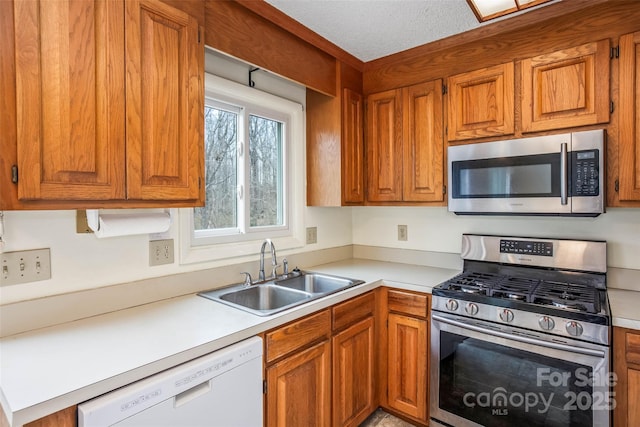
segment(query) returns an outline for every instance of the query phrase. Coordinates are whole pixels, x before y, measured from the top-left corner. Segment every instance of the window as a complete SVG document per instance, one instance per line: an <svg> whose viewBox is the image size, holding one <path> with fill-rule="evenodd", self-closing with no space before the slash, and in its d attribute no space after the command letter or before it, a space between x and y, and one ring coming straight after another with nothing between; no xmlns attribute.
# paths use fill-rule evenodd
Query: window
<svg viewBox="0 0 640 427"><path fill-rule="evenodd" d="M260 240L268 237L275 240L279 249L302 246L301 232L303 197L303 116L301 105L278 97L207 74L205 82L204 141L205 173L205 206L188 210L189 222L181 228L190 235L189 245L183 245L182 263L224 258L258 252Z"/></svg>

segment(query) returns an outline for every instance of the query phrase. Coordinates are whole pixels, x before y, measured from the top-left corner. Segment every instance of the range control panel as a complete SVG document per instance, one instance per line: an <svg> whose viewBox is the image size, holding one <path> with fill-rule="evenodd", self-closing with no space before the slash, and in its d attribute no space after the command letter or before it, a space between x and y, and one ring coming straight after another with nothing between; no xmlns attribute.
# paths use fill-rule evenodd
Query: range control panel
<svg viewBox="0 0 640 427"><path fill-rule="evenodd" d="M500 239L500 253L526 254L531 255L544 256L553 257L553 243L551 242L532 241L514 240Z"/></svg>

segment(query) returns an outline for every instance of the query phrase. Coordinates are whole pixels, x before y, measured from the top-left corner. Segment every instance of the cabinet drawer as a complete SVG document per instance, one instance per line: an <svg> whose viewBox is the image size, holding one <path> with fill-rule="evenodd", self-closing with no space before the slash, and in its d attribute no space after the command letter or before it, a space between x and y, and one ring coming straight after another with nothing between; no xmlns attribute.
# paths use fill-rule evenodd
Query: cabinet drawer
<svg viewBox="0 0 640 427"><path fill-rule="evenodd" d="M626 333L626 358L627 362L635 364L640 365L640 334Z"/></svg>
<svg viewBox="0 0 640 427"><path fill-rule="evenodd" d="M375 296L374 292L369 292L365 294L348 300L333 307L333 330L339 330L357 321L373 314L375 309Z"/></svg>
<svg viewBox="0 0 640 427"><path fill-rule="evenodd" d="M328 308L319 312L266 333L265 337L266 347L266 362L268 363L277 359L295 350L303 347L322 338L328 338L331 331L331 316Z"/></svg>
<svg viewBox="0 0 640 427"><path fill-rule="evenodd" d="M388 303L388 310L394 312L401 313L412 316L427 317L428 313L429 300L427 295L408 292L407 291L389 290L387 299Z"/></svg>

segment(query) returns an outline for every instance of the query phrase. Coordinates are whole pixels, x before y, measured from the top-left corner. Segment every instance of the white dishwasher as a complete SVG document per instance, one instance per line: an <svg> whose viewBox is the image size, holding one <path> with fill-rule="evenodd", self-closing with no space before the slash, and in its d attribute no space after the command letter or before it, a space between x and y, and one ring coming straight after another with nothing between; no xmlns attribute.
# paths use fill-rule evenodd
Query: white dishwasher
<svg viewBox="0 0 640 427"><path fill-rule="evenodd" d="M125 427L261 427L263 423L262 338L254 337L157 374L84 403L78 406L78 427L103 427L112 426Z"/></svg>

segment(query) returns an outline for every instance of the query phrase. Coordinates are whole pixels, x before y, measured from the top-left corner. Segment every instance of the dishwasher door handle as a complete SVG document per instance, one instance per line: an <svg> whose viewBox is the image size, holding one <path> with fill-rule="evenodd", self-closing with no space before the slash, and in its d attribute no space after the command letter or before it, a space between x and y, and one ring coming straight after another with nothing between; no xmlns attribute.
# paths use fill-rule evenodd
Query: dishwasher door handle
<svg viewBox="0 0 640 427"><path fill-rule="evenodd" d="M174 398L174 407L179 407L201 396L206 394L211 391L211 380L204 382L178 394Z"/></svg>

